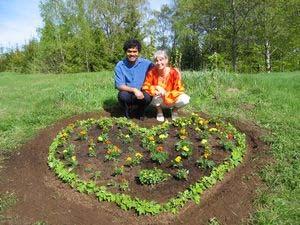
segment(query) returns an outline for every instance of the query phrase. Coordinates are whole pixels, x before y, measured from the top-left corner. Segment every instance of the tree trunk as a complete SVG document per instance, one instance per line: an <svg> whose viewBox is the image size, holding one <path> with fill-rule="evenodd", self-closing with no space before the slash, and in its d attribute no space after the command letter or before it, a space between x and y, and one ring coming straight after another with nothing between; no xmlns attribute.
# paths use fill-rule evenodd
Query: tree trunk
<svg viewBox="0 0 300 225"><path fill-rule="evenodd" d="M232 37L231 50L231 54L232 68L235 73L237 70L237 46L238 48L237 37L238 33L237 28L237 18L235 4L235 0L232 0L231 3L232 22Z"/></svg>
<svg viewBox="0 0 300 225"><path fill-rule="evenodd" d="M271 57L270 46L271 48L269 41L270 40L265 40L265 64L267 73L270 73L271 71Z"/></svg>

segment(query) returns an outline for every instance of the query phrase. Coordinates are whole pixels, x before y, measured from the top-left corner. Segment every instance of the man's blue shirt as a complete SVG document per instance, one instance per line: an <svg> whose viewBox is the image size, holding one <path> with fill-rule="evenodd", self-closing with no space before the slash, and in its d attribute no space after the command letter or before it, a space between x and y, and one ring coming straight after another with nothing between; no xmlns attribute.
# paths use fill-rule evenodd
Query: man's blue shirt
<svg viewBox="0 0 300 225"><path fill-rule="evenodd" d="M118 62L115 68L115 87L117 88L122 85L126 85L130 87L136 88L140 90L144 82L147 71L153 66L152 62L146 59L142 58L138 58L133 66L130 64L127 59Z"/></svg>

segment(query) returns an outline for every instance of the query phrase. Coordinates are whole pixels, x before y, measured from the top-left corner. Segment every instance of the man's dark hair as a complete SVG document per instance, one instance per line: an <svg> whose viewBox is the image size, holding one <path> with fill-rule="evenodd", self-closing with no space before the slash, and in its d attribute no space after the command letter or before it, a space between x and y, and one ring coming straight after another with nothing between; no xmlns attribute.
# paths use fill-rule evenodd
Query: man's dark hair
<svg viewBox="0 0 300 225"><path fill-rule="evenodd" d="M138 40L134 39L129 39L131 40L127 40L124 44L123 49L125 53L129 48L134 48L136 47L140 53L141 51L141 44Z"/></svg>

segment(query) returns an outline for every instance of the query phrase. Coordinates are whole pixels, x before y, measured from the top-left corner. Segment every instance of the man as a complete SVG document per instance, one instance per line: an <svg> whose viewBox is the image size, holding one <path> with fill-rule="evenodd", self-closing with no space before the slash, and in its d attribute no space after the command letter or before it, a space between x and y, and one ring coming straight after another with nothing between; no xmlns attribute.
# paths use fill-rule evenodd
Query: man
<svg viewBox="0 0 300 225"><path fill-rule="evenodd" d="M145 109L151 102L152 98L148 93L140 91L142 86L147 72L153 65L151 61L139 57L139 53L141 52L141 46L140 42L134 39L130 39L124 43L123 49L126 55L126 58L118 62L115 68L115 86L119 91L118 96L118 100L125 110L125 117L129 118L131 109L133 105L137 105L137 117L142 120L144 119L144 115Z"/></svg>

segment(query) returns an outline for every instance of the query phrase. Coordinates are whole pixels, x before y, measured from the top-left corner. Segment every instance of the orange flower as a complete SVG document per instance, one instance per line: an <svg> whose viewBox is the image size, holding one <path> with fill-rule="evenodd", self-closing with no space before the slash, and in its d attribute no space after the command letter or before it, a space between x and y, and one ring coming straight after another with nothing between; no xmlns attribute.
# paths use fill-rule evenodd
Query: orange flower
<svg viewBox="0 0 300 225"><path fill-rule="evenodd" d="M159 146L155 149L159 152L162 152L164 150L163 146Z"/></svg>
<svg viewBox="0 0 300 225"><path fill-rule="evenodd" d="M107 140L103 143L107 144L111 144L111 141Z"/></svg>
<svg viewBox="0 0 300 225"><path fill-rule="evenodd" d="M227 135L227 139L232 140L234 137L232 133L228 133Z"/></svg>

